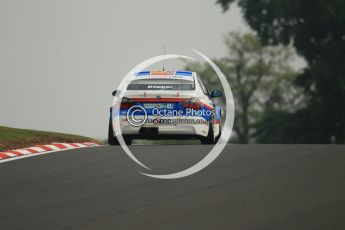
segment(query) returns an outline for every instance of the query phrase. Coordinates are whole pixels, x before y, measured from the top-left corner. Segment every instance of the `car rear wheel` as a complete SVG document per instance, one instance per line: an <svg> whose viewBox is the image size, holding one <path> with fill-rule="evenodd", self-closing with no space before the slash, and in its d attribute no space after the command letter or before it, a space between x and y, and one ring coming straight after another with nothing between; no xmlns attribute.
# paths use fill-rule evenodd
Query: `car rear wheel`
<svg viewBox="0 0 345 230"><path fill-rule="evenodd" d="M219 133L219 134L215 139L214 143L217 143L221 135L221 133Z"/></svg>
<svg viewBox="0 0 345 230"><path fill-rule="evenodd" d="M131 145L132 143L132 138L129 136L123 136L124 140L126 144L127 145Z"/></svg>
<svg viewBox="0 0 345 230"><path fill-rule="evenodd" d="M221 124L219 124L219 133L215 140L215 143L217 143L221 135Z"/></svg>
<svg viewBox="0 0 345 230"><path fill-rule="evenodd" d="M108 144L111 145L120 145L119 141L118 140L114 135L112 122L110 118L108 132ZM129 136L124 135L123 137L126 144L127 145L131 145L132 141L132 138Z"/></svg>
<svg viewBox="0 0 345 230"><path fill-rule="evenodd" d="M116 137L114 137L113 127L111 119L110 119L109 123L108 134L108 144L111 145L119 145L119 143Z"/></svg>
<svg viewBox="0 0 345 230"><path fill-rule="evenodd" d="M201 138L201 144L206 145L208 145L215 144L215 140L214 136L213 125L214 124L210 123L209 129L207 137L203 138Z"/></svg>

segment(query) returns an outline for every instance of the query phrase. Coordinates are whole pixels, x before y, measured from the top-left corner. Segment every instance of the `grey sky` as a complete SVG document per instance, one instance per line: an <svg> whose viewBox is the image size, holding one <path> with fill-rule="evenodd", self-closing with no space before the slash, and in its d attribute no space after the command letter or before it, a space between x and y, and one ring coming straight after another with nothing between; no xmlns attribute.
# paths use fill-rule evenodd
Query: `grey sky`
<svg viewBox="0 0 345 230"><path fill-rule="evenodd" d="M76 1L58 0L54 1L44 0L0 0L0 114L0 125L73 133L103 138L107 135L108 111L112 100L111 93L124 75L137 64L147 58L162 54L162 44L166 44L168 53L192 55L190 48L196 49L211 57L221 57L227 53L223 43L223 36L228 32L236 30L246 31L248 28L243 21L239 9L233 6L225 15L219 6L215 4L215 0L188 0L168 1L162 0L130 1L88 1L84 0Z"/></svg>

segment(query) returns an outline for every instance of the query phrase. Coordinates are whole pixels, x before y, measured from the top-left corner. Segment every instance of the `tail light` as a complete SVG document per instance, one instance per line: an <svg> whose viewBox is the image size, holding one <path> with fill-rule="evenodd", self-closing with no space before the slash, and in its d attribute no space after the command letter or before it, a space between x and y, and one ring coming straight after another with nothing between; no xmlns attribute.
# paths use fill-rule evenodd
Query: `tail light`
<svg viewBox="0 0 345 230"><path fill-rule="evenodd" d="M120 109L128 109L135 105L135 101L131 99L125 97L123 98L122 99L121 105Z"/></svg>
<svg viewBox="0 0 345 230"><path fill-rule="evenodd" d="M187 108L196 109L194 110L199 110L201 108L201 104L198 98L194 97L183 101L182 103L183 107Z"/></svg>

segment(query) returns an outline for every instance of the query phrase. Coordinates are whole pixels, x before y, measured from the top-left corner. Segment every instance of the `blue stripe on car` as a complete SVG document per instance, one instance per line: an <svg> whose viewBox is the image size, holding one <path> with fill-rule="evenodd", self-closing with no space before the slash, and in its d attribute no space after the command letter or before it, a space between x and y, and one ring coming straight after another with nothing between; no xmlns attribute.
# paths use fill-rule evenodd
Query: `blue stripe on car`
<svg viewBox="0 0 345 230"><path fill-rule="evenodd" d="M150 71L142 71L135 74L137 76L141 76L150 75Z"/></svg>
<svg viewBox="0 0 345 230"><path fill-rule="evenodd" d="M180 76L192 76L192 72L188 71L177 71L176 70L175 75Z"/></svg>

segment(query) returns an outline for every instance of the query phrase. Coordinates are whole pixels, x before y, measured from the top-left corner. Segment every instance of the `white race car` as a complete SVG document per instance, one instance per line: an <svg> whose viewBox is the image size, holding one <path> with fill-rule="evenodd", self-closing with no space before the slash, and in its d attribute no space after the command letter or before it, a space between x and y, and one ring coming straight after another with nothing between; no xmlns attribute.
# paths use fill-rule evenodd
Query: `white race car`
<svg viewBox="0 0 345 230"><path fill-rule="evenodd" d="M114 131L119 128L127 145L131 144L133 139L149 139L153 140L162 139L200 139L202 144L215 144L221 133L221 111L220 107L215 105L211 98L222 97L222 92L216 89L210 93L196 72L184 71L143 71L137 73L128 80L126 86L122 89L113 92L114 100L113 105L110 110L110 116L108 138L109 145L120 145ZM118 108L116 113L114 108Z"/></svg>

